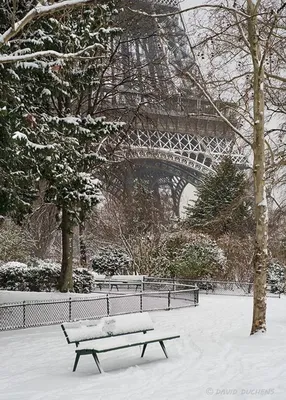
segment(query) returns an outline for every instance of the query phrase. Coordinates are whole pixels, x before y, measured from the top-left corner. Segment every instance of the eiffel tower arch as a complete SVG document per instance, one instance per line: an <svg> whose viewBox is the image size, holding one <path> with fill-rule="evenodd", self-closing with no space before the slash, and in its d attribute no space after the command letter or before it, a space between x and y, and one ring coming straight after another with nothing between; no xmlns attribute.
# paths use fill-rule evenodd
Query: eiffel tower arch
<svg viewBox="0 0 286 400"><path fill-rule="evenodd" d="M122 198L126 192L131 191L135 180L140 179L144 180L152 190L160 191L168 186L174 213L179 216L180 201L182 193L188 184L197 185L202 175L211 171L214 165L227 155L231 155L237 164L244 164L244 158L236 145L234 136L227 125L216 113L212 106L192 84L184 79L184 70L196 71L196 67L182 17L174 12L179 11L179 1L175 0L122 0L125 11L119 20L123 30L117 53L117 61L112 68L112 81L119 88L111 98L111 113L126 122L126 130L117 153L122 160L109 170L111 179L107 183L108 190L118 198ZM230 119L230 113L225 104L217 104ZM161 17L153 17L149 14L164 15Z"/></svg>

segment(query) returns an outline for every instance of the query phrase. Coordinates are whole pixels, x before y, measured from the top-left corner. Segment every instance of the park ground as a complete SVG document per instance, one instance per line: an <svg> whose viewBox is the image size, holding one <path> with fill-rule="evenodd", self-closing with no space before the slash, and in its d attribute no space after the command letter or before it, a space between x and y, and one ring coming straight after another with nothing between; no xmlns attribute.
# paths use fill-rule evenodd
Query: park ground
<svg viewBox="0 0 286 400"><path fill-rule="evenodd" d="M166 343L170 359L165 359L159 345L154 344L147 347L145 359L140 359L140 349L136 347L103 354L100 357L105 373L100 376L91 356L81 357L76 373L72 371L74 356L74 346L67 344L59 325L54 326L12 331L0 332L1 355L0 376L0 400L169 400L209 400L213 399L248 400L264 399L271 400L286 400L286 298L268 298L268 333L249 336L252 312L252 298L245 297L201 295L199 307L150 313L156 329L166 331L179 331L181 338Z"/></svg>

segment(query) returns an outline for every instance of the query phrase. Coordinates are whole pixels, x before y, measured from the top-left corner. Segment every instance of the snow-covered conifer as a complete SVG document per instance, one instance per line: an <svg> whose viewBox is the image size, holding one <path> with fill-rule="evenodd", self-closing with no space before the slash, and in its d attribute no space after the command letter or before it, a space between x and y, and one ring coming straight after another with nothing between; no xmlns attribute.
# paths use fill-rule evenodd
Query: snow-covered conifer
<svg viewBox="0 0 286 400"><path fill-rule="evenodd" d="M230 157L226 157L217 166L214 171L203 177L200 184L197 189L198 198L193 205L188 205L186 210L187 214L187 222L190 227L214 234L222 234L234 230L240 230L244 223L244 228L250 230L253 226L253 220L251 202L247 193L248 183L244 171L240 170L233 162Z"/></svg>
<svg viewBox="0 0 286 400"><path fill-rule="evenodd" d="M90 48L83 57L72 59L54 59L49 57L16 63L8 66L4 64L0 68L7 74L8 69L15 82L10 81L10 92L15 105L12 111L16 114L12 125L10 124L7 136L18 144L18 156L21 161L27 159L35 161L32 166L39 179L45 180L47 188L46 200L57 205L62 212L62 220L61 224L63 253L60 288L63 292L72 289L72 248L73 226L79 221L80 215L84 218L88 212L100 199L100 183L94 173L104 159L97 151L98 144L104 138L115 133L121 128L121 124L107 121L101 116L102 108L101 100L104 96L106 79L105 74L108 70L112 39L118 33L118 29L113 26L113 17L117 13L112 0L95 6L80 8L61 14L54 14L48 18L37 20L10 44L11 51L20 53L42 51L49 49L64 53L80 51L84 47ZM20 14L28 10L32 3L27 0L21 3Z"/></svg>

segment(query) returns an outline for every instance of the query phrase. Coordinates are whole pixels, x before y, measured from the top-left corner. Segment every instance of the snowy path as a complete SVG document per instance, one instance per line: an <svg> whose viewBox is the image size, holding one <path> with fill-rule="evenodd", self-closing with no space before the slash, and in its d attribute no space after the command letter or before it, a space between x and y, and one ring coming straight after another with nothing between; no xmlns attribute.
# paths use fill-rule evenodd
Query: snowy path
<svg viewBox="0 0 286 400"><path fill-rule="evenodd" d="M1 355L0 380L0 400L163 400L188 400L235 399L244 400L259 399L282 400L286 399L286 298L276 299L268 298L268 334L249 337L252 302L251 298L208 296L201 295L200 307L150 313L157 329L176 330L181 334L181 338L166 344L170 357L167 361L157 343L146 349L146 358L140 360L140 352L138 348L126 349L100 355L102 365L107 373L99 375L91 357L81 357L77 372L72 374L72 366L74 358L74 347L66 343L59 326L4 332L0 333Z"/></svg>

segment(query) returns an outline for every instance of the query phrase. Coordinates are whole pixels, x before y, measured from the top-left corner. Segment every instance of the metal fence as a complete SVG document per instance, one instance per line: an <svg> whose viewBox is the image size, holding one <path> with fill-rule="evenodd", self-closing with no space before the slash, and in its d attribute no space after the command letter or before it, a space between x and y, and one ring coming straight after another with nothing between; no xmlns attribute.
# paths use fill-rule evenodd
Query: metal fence
<svg viewBox="0 0 286 400"><path fill-rule="evenodd" d="M179 286L184 289L184 285L188 286L190 285L197 286L201 294L225 295L240 296L253 296L253 283L247 282L220 281L206 280L192 280L184 278L166 278L148 277L144 277L143 286L150 289L155 288L159 280L162 285L165 289L171 290L175 290ZM272 297L280 297L281 293L278 288L274 285L269 284L267 287L267 296Z"/></svg>
<svg viewBox="0 0 286 400"><path fill-rule="evenodd" d="M126 294L114 294L109 293L91 298L70 298L62 300L44 301L26 301L0 305L0 330L8 330L56 324L68 321L83 319L95 319L107 316L111 316L129 313L160 310L168 310L185 307L197 306L199 302L199 289L190 286L183 288L178 287L176 290L165 290L161 285L159 290L155 291L148 290L148 283L146 283L146 291L138 293ZM161 283L156 283L157 287Z"/></svg>

